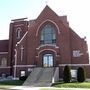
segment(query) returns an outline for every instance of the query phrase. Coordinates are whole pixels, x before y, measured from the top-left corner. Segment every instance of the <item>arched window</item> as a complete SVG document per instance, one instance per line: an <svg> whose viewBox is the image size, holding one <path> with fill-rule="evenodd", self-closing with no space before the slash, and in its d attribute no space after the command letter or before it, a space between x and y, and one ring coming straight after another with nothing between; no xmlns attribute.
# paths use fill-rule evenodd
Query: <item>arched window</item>
<svg viewBox="0 0 90 90"><path fill-rule="evenodd" d="M21 37L21 31L22 31L20 27L19 26L16 30L16 35L17 39L20 39Z"/></svg>
<svg viewBox="0 0 90 90"><path fill-rule="evenodd" d="M56 28L51 25L47 24L48 25L45 25L41 32L41 36L40 43L43 44L56 44L56 31L55 33L56 30L54 29Z"/></svg>

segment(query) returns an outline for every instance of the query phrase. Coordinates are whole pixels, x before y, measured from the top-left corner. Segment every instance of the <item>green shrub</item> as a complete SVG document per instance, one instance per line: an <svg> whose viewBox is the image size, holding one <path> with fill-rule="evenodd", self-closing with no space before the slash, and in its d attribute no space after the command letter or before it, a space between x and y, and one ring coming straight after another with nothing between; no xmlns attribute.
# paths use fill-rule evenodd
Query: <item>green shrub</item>
<svg viewBox="0 0 90 90"><path fill-rule="evenodd" d="M70 82L71 78L71 76L70 67L66 65L64 68L63 75L63 79L65 83L66 83Z"/></svg>
<svg viewBox="0 0 90 90"><path fill-rule="evenodd" d="M77 71L77 81L80 82L84 82L86 78L85 73L85 72L84 68L80 67L79 67Z"/></svg>
<svg viewBox="0 0 90 90"><path fill-rule="evenodd" d="M19 80L24 81L27 79L27 76L23 76L19 77Z"/></svg>

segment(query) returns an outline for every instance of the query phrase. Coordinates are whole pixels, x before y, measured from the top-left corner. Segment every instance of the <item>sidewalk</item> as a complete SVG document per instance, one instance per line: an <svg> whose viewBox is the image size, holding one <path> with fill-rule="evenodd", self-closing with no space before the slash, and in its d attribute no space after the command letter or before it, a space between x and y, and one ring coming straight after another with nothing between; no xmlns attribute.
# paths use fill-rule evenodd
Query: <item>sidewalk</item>
<svg viewBox="0 0 90 90"><path fill-rule="evenodd" d="M40 90L40 87L34 87L22 86L17 86L13 88L10 89L13 90Z"/></svg>
<svg viewBox="0 0 90 90"><path fill-rule="evenodd" d="M90 89L80 88L61 88L49 87L29 87L21 86L17 86L11 89L12 90L34 90L47 89L45 90L50 89L55 90L53 89L58 90L90 90Z"/></svg>

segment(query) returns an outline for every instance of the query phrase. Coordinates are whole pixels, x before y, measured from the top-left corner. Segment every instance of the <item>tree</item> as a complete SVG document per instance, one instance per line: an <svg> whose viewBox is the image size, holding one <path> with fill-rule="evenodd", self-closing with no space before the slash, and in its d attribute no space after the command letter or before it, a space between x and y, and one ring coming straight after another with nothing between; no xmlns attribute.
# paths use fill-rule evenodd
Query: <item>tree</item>
<svg viewBox="0 0 90 90"><path fill-rule="evenodd" d="M70 82L71 78L71 76L70 67L66 65L64 68L63 77L64 82L66 83Z"/></svg>
<svg viewBox="0 0 90 90"><path fill-rule="evenodd" d="M79 67L77 71L77 81L80 82L84 82L86 78L85 72L84 68L80 67Z"/></svg>

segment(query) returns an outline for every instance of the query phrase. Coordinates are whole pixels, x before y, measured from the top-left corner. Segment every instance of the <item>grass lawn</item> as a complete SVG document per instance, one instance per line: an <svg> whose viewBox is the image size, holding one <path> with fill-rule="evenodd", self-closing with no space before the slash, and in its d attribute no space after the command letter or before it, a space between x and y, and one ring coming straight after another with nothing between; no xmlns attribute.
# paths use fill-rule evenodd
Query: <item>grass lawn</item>
<svg viewBox="0 0 90 90"><path fill-rule="evenodd" d="M12 80L8 81L0 81L0 89L8 89L13 87L22 85L24 81L16 80Z"/></svg>
<svg viewBox="0 0 90 90"><path fill-rule="evenodd" d="M54 88L50 88L46 87L48 88L42 88L39 90L64 90L66 89Z"/></svg>
<svg viewBox="0 0 90 90"><path fill-rule="evenodd" d="M68 83L59 82L54 84L53 83L52 87L56 87L65 88L90 88L90 82L86 82L80 83L76 82Z"/></svg>
<svg viewBox="0 0 90 90"><path fill-rule="evenodd" d="M51 86L56 88L43 88L39 90L60 90L57 88L90 88L90 82L86 82L80 83L77 82L69 83L58 82L54 84ZM62 90L66 90L64 89L59 89Z"/></svg>

